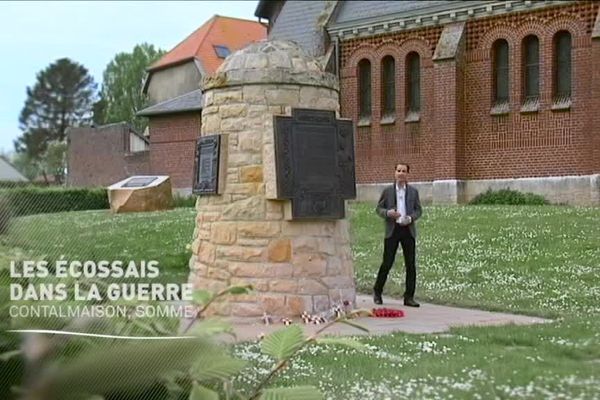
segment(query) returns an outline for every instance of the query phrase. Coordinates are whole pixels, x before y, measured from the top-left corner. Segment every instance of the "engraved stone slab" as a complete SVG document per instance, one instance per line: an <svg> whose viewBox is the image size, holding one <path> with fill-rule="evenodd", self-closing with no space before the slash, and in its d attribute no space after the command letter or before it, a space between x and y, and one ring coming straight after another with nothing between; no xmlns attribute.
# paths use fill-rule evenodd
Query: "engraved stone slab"
<svg viewBox="0 0 600 400"><path fill-rule="evenodd" d="M168 176L133 176L112 185L108 187L108 194L111 211L114 213L135 212L166 210L172 208L172 193L170 179Z"/></svg>
<svg viewBox="0 0 600 400"><path fill-rule="evenodd" d="M193 191L194 194L205 195L218 194L219 167L221 135L210 135L201 137L197 141L195 156Z"/></svg>
<svg viewBox="0 0 600 400"><path fill-rule="evenodd" d="M334 111L294 108L291 117L281 116L274 116L275 138L275 156L278 198L292 200L292 219L342 219L345 215L344 199L356 198L353 126L351 120L336 120Z"/></svg>

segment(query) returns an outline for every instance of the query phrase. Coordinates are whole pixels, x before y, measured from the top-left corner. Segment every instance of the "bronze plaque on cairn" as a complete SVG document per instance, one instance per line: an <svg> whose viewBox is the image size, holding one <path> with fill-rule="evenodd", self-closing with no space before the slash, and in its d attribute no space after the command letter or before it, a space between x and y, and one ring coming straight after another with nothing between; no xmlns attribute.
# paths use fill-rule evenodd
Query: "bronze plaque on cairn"
<svg viewBox="0 0 600 400"><path fill-rule="evenodd" d="M197 141L195 153L194 180L192 190L194 194L203 195L218 194L219 165L220 153L220 143L221 135L201 136Z"/></svg>
<svg viewBox="0 0 600 400"><path fill-rule="evenodd" d="M292 200L292 219L341 219L345 217L344 199L356 198L353 125L351 120L336 120L334 111L307 109L292 109L292 116L274 116L275 140L275 155L278 198Z"/></svg>

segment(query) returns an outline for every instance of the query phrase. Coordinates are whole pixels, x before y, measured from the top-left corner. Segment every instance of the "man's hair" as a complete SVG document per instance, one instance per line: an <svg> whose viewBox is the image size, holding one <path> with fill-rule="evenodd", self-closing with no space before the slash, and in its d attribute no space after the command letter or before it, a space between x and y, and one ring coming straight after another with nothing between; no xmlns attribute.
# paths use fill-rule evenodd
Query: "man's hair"
<svg viewBox="0 0 600 400"><path fill-rule="evenodd" d="M407 172L411 173L410 172L410 168L409 164L402 162L397 162L395 166L395 169L397 169L398 165L403 165L407 167Z"/></svg>

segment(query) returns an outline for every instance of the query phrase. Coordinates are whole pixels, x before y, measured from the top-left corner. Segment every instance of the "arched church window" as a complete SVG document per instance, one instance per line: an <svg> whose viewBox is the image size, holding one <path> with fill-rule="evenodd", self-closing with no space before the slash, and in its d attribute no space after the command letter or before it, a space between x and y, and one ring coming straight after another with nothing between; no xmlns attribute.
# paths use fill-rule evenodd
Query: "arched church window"
<svg viewBox="0 0 600 400"><path fill-rule="evenodd" d="M381 71L382 75L381 82L382 104L382 117L394 117L396 107L395 104L395 59L391 56L387 56L382 59Z"/></svg>
<svg viewBox="0 0 600 400"><path fill-rule="evenodd" d="M412 52L407 55L406 62L406 97L407 113L418 113L421 108L420 77L420 59L419 54L415 52Z"/></svg>
<svg viewBox="0 0 600 400"><path fill-rule="evenodd" d="M370 60L364 59L359 62L358 66L359 84L358 92L359 98L359 117L362 119L366 119L371 117L371 65Z"/></svg>
<svg viewBox="0 0 600 400"><path fill-rule="evenodd" d="M539 39L534 35L530 35L524 38L522 45L523 82L523 98L524 102L529 102L537 100L539 97Z"/></svg>
<svg viewBox="0 0 600 400"><path fill-rule="evenodd" d="M509 49L508 42L503 39L498 39L494 44L492 48L493 62L493 93L492 97L495 105L507 103L509 102Z"/></svg>
<svg viewBox="0 0 600 400"><path fill-rule="evenodd" d="M564 101L571 98L571 51L572 47L571 34L566 31L560 31L554 36L553 45L553 65L553 98L555 102Z"/></svg>

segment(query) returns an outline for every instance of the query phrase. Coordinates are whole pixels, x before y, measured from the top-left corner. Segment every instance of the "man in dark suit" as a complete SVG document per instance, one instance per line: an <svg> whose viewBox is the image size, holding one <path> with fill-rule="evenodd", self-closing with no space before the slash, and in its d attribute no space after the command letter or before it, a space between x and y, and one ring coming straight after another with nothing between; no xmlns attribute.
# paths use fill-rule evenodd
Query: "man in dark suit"
<svg viewBox="0 0 600 400"><path fill-rule="evenodd" d="M417 232L415 222L422 214L418 191L413 187L408 185L409 165L404 163L398 163L395 168L395 183L385 188L381 195L375 212L385 220L385 234L383 260L379 270L376 282L374 286L374 304L382 304L382 292L389 272L394 262L399 243L402 247L406 272L406 277L404 297L404 305L414 307L421 306L414 299L416 280L415 252Z"/></svg>

